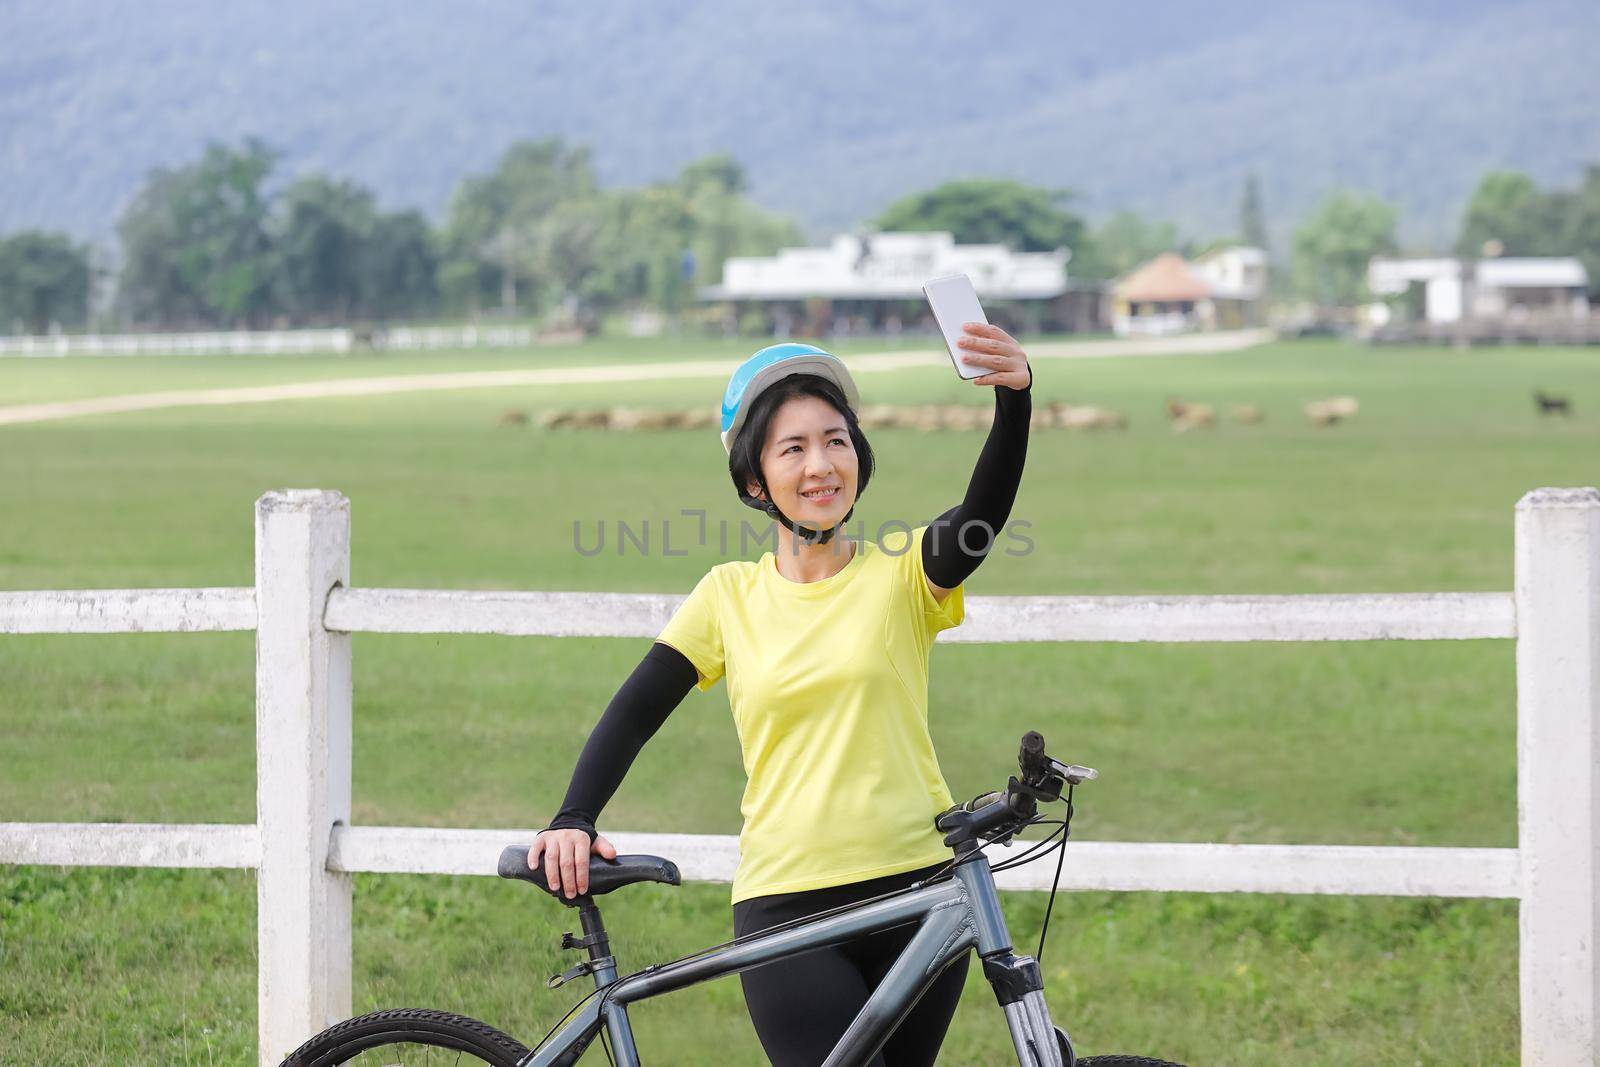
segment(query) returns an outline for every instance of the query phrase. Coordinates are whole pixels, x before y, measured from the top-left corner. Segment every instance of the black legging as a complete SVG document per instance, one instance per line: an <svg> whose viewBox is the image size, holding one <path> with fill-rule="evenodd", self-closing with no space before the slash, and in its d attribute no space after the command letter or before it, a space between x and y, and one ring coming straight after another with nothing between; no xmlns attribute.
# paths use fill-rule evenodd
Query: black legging
<svg viewBox="0 0 1600 1067"><path fill-rule="evenodd" d="M741 972L744 996L759 1039L773 1067L819 1067L918 928L913 924L875 933L852 942L816 950ZM889 1038L869 1067L929 1067L933 1064L959 1000L969 964L965 954L943 972ZM749 898L733 905L735 935L740 937L788 921L906 887L948 865L939 865L835 887Z"/></svg>

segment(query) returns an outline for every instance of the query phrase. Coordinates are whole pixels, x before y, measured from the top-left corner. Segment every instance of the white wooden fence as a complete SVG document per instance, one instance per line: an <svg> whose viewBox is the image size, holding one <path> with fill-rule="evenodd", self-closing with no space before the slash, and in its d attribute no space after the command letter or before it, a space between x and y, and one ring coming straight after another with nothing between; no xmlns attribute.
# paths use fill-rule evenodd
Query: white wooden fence
<svg viewBox="0 0 1600 1067"><path fill-rule="evenodd" d="M257 822L244 825L0 824L0 863L256 869L258 873L259 1062L270 1066L310 1034L351 1013L351 874L356 871L492 875L502 845L531 838L531 829L428 829L350 826L351 634L358 632L654 637L681 598L655 595L423 591L349 588L349 504L338 492L292 490L267 494L257 502L255 587L0 593L0 634L255 630L257 635ZM1121 597L970 597L966 624L939 636L952 641L1240 641L1516 638L1519 838L1516 849L1074 843L1063 885L1073 889L1361 894L1519 898L1522 1063L1550 1067L1600 1064L1600 917L1597 890L1600 807L1600 492L1584 489L1536 489L1516 505L1514 592L1327 596ZM736 838L697 835L615 833L618 849L666 854L693 880L729 882L736 862ZM999 876L1007 889L1046 889L1051 872L1036 864Z"/></svg>
<svg viewBox="0 0 1600 1067"><path fill-rule="evenodd" d="M480 326L468 325L445 327L398 327L373 329L360 334L349 328L120 334L66 334L35 336L0 336L0 356L31 357L175 355L229 355L250 356L331 353L348 353L363 345L381 350L501 347L524 347L536 343L537 332L529 326L501 325Z"/></svg>

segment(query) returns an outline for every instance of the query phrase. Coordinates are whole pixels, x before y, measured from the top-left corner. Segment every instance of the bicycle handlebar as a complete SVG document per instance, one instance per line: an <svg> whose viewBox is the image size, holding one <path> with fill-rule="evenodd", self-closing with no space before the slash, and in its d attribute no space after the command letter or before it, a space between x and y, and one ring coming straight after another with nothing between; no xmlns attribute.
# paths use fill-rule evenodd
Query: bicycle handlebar
<svg viewBox="0 0 1600 1067"><path fill-rule="evenodd" d="M1085 780L1095 780L1099 777L1097 769L1074 764L1064 764L1045 754L1044 739L1037 731L1029 731L1022 739L1019 751L1019 765L1024 773L1024 781L1030 784L1040 784L1049 777L1057 777L1075 786Z"/></svg>
<svg viewBox="0 0 1600 1067"><path fill-rule="evenodd" d="M1029 731L1020 742L1018 760L1022 778L1011 777L1005 790L987 793L947 809L934 818L936 828L947 834L945 843L953 847L981 838L995 842L1006 841L1037 815L1037 801L1059 799L1063 787L1099 777L1095 769L1074 764L1064 764L1047 754L1043 737L1036 731Z"/></svg>

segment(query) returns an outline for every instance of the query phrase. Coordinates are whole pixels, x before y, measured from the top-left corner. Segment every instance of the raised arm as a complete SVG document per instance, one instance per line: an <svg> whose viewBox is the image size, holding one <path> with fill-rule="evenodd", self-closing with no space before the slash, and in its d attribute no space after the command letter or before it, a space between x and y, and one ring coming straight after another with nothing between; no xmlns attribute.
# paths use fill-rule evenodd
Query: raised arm
<svg viewBox="0 0 1600 1067"><path fill-rule="evenodd" d="M1008 520L1023 471L1031 419L1031 370L1019 345L998 327L971 325L961 343L969 351L967 359L993 369L973 382L994 387L995 416L962 502L931 522L922 542L922 560L932 594L939 601L977 569Z"/></svg>
<svg viewBox="0 0 1600 1067"><path fill-rule="evenodd" d="M657 731L697 681L699 675L691 662L673 647L656 641L613 697L582 749L560 810L529 851L529 866L536 869L542 858L548 885L561 886L568 897L587 892L589 846L600 840L595 827L601 810L614 794L642 747ZM587 835L588 843L576 835L549 832L573 829ZM605 850L614 858L616 852L606 844Z"/></svg>

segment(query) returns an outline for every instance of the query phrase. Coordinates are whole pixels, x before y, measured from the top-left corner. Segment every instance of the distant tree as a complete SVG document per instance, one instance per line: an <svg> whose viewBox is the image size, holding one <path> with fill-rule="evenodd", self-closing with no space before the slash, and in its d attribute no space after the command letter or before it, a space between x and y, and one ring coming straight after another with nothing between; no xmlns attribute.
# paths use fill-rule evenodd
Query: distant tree
<svg viewBox="0 0 1600 1067"><path fill-rule="evenodd" d="M599 190L587 148L567 145L560 137L519 143L508 148L491 174L466 178L452 196L444 231L445 258L440 279L449 289L475 300L497 295L503 311L515 312L520 298L530 297L536 305L560 286L551 284L561 267L548 261L548 251L558 243L541 229L550 225L558 207L598 196Z"/></svg>
<svg viewBox="0 0 1600 1067"><path fill-rule="evenodd" d="M759 209L743 197L748 183L741 163L724 153L689 162L674 179L633 189L599 190L585 150L551 140L514 146L492 174L464 180L453 196L441 243L443 255L435 276L446 300L468 307L497 298L507 311L527 302L536 310L574 300L591 311L648 306L676 312L693 299L695 288L719 280L723 261L730 255L768 253L801 237L793 223Z"/></svg>
<svg viewBox="0 0 1600 1067"><path fill-rule="evenodd" d="M384 215L377 210L373 193L352 183L311 174L296 181L285 190L277 206L273 231L279 297L283 308L298 321L338 322L406 317L430 308L437 301L437 256L432 235L424 218L415 211Z"/></svg>
<svg viewBox="0 0 1600 1067"><path fill-rule="evenodd" d="M669 312L679 310L692 295L692 280L683 276L682 255L692 240L694 220L682 190L672 185L656 185L638 189L615 190L607 194L594 218L593 267L578 288L586 303L600 309L624 306L653 306Z"/></svg>
<svg viewBox="0 0 1600 1067"><path fill-rule="evenodd" d="M1243 244L1269 250L1268 236L1264 219L1258 177L1252 173L1247 176L1240 204L1239 232Z"/></svg>
<svg viewBox="0 0 1600 1067"><path fill-rule="evenodd" d="M1457 253L1469 257L1483 256L1488 242L1498 242L1503 254L1520 255L1539 254L1549 243L1546 239L1550 235L1538 232L1548 220L1540 220L1542 195L1530 176L1519 172L1498 171L1483 175L1469 200L1457 245Z"/></svg>
<svg viewBox="0 0 1600 1067"><path fill-rule="evenodd" d="M1018 251L1049 251L1064 247L1076 251L1085 239L1084 221L1065 208L1073 195L1070 190L1035 187L1009 180L974 179L952 181L896 201L874 221L884 231L949 231L958 243L1003 243Z"/></svg>
<svg viewBox="0 0 1600 1067"><path fill-rule="evenodd" d="M594 290L593 279L605 273L608 252L605 241L619 193L597 192L590 196L565 202L554 208L534 234L535 243L530 251L534 261L542 265L542 286L547 302L559 301L565 304L575 300L583 301ZM604 303L591 299L589 303Z"/></svg>
<svg viewBox="0 0 1600 1067"><path fill-rule="evenodd" d="M1577 255L1584 265L1588 276L1591 296L1600 299L1600 165L1590 165L1585 168L1584 177L1574 197L1574 211L1569 227L1572 254Z"/></svg>
<svg viewBox="0 0 1600 1067"><path fill-rule="evenodd" d="M1293 236L1292 265L1295 288L1303 295L1325 306L1355 306L1369 297L1366 282L1368 263L1373 256L1395 251L1396 212L1391 206L1374 195L1351 191L1340 191L1327 198L1313 215L1296 230Z"/></svg>
<svg viewBox="0 0 1600 1067"><path fill-rule="evenodd" d="M691 197L698 192L708 189L724 194L743 194L747 188L747 178L744 166L729 154L721 153L700 158L687 164L680 172L676 183Z"/></svg>
<svg viewBox="0 0 1600 1067"><path fill-rule="evenodd" d="M360 281L360 307L367 317L381 319L416 316L433 308L439 301L438 272L439 258L434 235L426 219L417 211L410 210L378 215L362 251Z"/></svg>
<svg viewBox="0 0 1600 1067"><path fill-rule="evenodd" d="M435 284L442 300L451 307L475 317L478 311L482 295L491 280L489 267L479 259L458 256L451 258L441 258L436 267Z"/></svg>
<svg viewBox="0 0 1600 1067"><path fill-rule="evenodd" d="M319 175L308 175L293 182L282 194L273 235L279 293L283 308L297 321L347 321L359 312L365 287L363 275L369 264L365 250L374 233L377 216L373 194L357 185Z"/></svg>
<svg viewBox="0 0 1600 1067"><path fill-rule="evenodd" d="M1109 279L1120 277L1163 252L1180 249L1176 226L1170 222L1146 220L1130 210L1119 210L1107 219L1094 233L1090 242L1094 256L1094 278ZM1074 256L1074 267L1079 276L1089 276L1087 264L1077 263L1081 257Z"/></svg>
<svg viewBox="0 0 1600 1067"><path fill-rule="evenodd" d="M181 168L154 170L117 225L125 259L118 290L125 312L136 321L173 325L248 324L266 316L272 306L272 260L267 229L269 205L262 187L276 160L276 153L252 138L237 148L213 142L198 162Z"/></svg>
<svg viewBox="0 0 1600 1067"><path fill-rule="evenodd" d="M29 333L43 334L54 324L66 327L78 325L86 321L90 278L88 250L77 245L65 234L36 231L23 231L0 239L0 333L16 329Z"/></svg>
<svg viewBox="0 0 1600 1067"><path fill-rule="evenodd" d="M675 185L684 197L689 214L686 248L689 255L686 279L700 286L720 283L724 261L732 255L769 255L786 244L798 244L803 236L792 220L766 212L743 197L747 184L743 166L728 155L713 155L688 163L680 173ZM678 274L685 274L685 264L680 255Z"/></svg>

